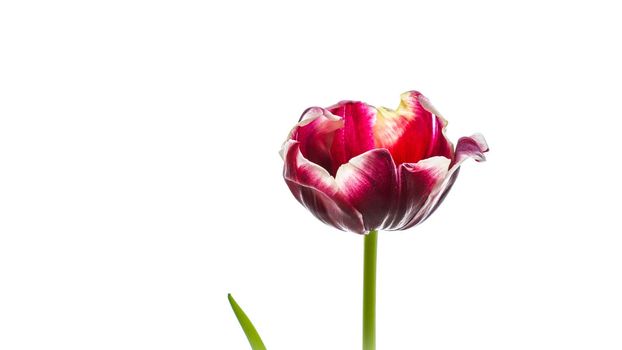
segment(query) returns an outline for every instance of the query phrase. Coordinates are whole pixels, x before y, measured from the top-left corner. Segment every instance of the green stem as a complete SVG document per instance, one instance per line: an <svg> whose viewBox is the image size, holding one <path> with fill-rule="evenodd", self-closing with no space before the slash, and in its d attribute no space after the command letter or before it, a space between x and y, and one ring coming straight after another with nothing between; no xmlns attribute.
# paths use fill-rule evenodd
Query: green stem
<svg viewBox="0 0 622 350"><path fill-rule="evenodd" d="M377 230L372 230L364 237L364 270L363 293L363 350L375 350L375 315L376 293L376 271L377 249Z"/></svg>

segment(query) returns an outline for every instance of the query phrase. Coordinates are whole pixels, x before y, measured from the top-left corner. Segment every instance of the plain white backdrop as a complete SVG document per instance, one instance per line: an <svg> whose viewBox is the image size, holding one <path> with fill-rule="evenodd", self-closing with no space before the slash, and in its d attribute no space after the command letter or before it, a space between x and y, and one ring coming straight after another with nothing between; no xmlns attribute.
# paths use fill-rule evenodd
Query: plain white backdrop
<svg viewBox="0 0 622 350"><path fill-rule="evenodd" d="M466 162L453 190L438 211L422 225L404 232L380 232L378 262L378 349L622 349L622 243L620 217L619 128L621 124L622 63L620 11L613 1L460 1L427 1L394 2L158 1L3 1L0 5L0 349L249 349L225 296L231 291L256 325L269 349L360 349L361 328L362 237L323 226L293 199L283 181L279 146L306 106L327 106L346 98L395 108L401 92L417 88L426 95L449 121L448 135L454 142L461 136L482 131L491 147L487 163Z"/></svg>

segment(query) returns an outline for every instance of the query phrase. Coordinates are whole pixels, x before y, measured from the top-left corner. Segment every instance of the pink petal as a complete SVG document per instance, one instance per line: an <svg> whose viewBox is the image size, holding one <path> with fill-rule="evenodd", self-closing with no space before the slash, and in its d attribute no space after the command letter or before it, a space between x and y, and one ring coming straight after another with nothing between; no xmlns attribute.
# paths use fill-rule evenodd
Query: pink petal
<svg viewBox="0 0 622 350"><path fill-rule="evenodd" d="M399 194L394 206L391 210L392 214L384 223L383 227L388 230L403 230L418 218L421 217L426 205L438 189L438 185L444 181L448 174L450 159L441 156L437 156L422 160L416 163L406 163L402 164L398 167L399 185Z"/></svg>
<svg viewBox="0 0 622 350"><path fill-rule="evenodd" d="M283 154L285 159L284 170L284 177L289 188L296 199L319 219L325 223L341 230L350 231L362 234L366 232L361 214L354 207L350 205L341 193L334 178L323 168L307 160L301 152L300 142L291 140L285 143L283 147Z"/></svg>
<svg viewBox="0 0 622 350"><path fill-rule="evenodd" d="M408 228L422 222L435 212L436 210L444 200L451 189L457 178L460 170L460 165L467 159L472 158L478 162L485 161L485 157L484 153L489 151L488 146L482 134L475 134L469 137L464 137L460 138L456 146L455 157L452 162L451 167L444 181L438 185L434 192L430 197L430 200L426 203L421 211L422 215L408 224L405 228Z"/></svg>
<svg viewBox="0 0 622 350"><path fill-rule="evenodd" d="M475 134L469 137L463 137L459 139L456 147L454 160L452 165L460 165L465 159L472 158L478 162L485 161L485 157L484 153L488 152L489 148L482 134Z"/></svg>
<svg viewBox="0 0 622 350"><path fill-rule="evenodd" d="M343 119L322 108L317 107L313 107L306 110L301 117L299 123L291 130L288 140L295 140L299 142L299 146L303 156L309 161L318 165L328 170L332 168L332 159L330 151L333 141L335 135L335 131L343 127L344 123Z"/></svg>
<svg viewBox="0 0 622 350"><path fill-rule="evenodd" d="M365 230L378 229L389 214L391 204L395 202L397 191L397 177L396 168L390 153L385 149L373 149L355 157L338 169L335 180L340 191L349 203L362 214Z"/></svg>
<svg viewBox="0 0 622 350"><path fill-rule="evenodd" d="M346 163L351 159L365 152L374 148L373 126L376 118L376 109L362 102L350 101L343 101L327 109L333 114L342 117L344 122L343 128L336 131L331 149L332 161L332 168L329 170L331 174L335 175L340 166Z"/></svg>
<svg viewBox="0 0 622 350"><path fill-rule="evenodd" d="M401 103L396 111L379 106L374 132L375 142L376 147L389 149L397 165L404 163L415 163L420 160L436 156L441 156L451 159L453 158L452 145L445 136L444 131L447 123L435 110L426 98L420 93L415 90L401 94Z"/></svg>

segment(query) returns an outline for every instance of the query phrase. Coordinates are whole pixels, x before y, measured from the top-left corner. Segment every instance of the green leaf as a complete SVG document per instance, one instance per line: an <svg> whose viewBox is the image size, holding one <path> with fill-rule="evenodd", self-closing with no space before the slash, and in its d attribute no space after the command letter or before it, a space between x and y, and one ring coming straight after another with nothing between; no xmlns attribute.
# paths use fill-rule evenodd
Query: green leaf
<svg viewBox="0 0 622 350"><path fill-rule="evenodd" d="M228 295L228 299L235 314L253 350L267 350L261 339L257 331L250 320L241 308L234 299L230 293Z"/></svg>

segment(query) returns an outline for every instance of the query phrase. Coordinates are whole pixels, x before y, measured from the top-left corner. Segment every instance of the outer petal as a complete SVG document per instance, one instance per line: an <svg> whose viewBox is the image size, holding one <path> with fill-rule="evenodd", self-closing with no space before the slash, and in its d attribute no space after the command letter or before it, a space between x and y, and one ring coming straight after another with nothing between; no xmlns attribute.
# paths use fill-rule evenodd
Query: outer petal
<svg viewBox="0 0 622 350"><path fill-rule="evenodd" d="M426 219L436 210L446 197L456 180L460 169L460 165L467 159L472 158L478 162L486 161L484 153L489 151L488 146L482 134L475 134L469 137L463 137L459 139L456 147L455 156L450 169L444 181L438 185L434 192L430 197L428 202L424 205L419 216L414 218L404 229L411 227L422 222Z"/></svg>
<svg viewBox="0 0 622 350"><path fill-rule="evenodd" d="M333 106L327 108L331 113L342 118L344 123L343 127L335 132L334 140L331 148L332 162L333 160L332 168L328 169L331 174L335 175L340 166L346 163L351 159L365 152L375 148L373 133L373 128L376 118L377 112L375 108L362 102L352 101L343 101Z"/></svg>
<svg viewBox="0 0 622 350"><path fill-rule="evenodd" d="M362 214L365 230L378 229L390 214L390 209L397 195L397 180L396 167L390 153L385 149L374 149L355 157L338 169L335 180L340 191L346 199Z"/></svg>
<svg viewBox="0 0 622 350"><path fill-rule="evenodd" d="M425 96L415 90L401 94L401 103L396 111L382 107L378 108L378 116L374 129L375 147L389 149L397 165L404 163L415 163L422 159L438 156L443 156L453 160L452 145L443 134L447 123L434 109Z"/></svg>
<svg viewBox="0 0 622 350"><path fill-rule="evenodd" d="M338 229L363 234L365 230L361 213L348 203L341 194L334 178L324 169L318 165L311 162L304 157L301 151L300 143L296 141L288 141L284 144L283 151L285 160L284 169L284 178L294 197L320 220Z"/></svg>
<svg viewBox="0 0 622 350"><path fill-rule="evenodd" d="M488 152L489 148L485 139L482 135L478 133L473 135L469 137L463 137L459 139L456 147L454 161L453 159L452 165L456 165L459 166L465 159L472 158L479 162L486 160L484 153Z"/></svg>
<svg viewBox="0 0 622 350"><path fill-rule="evenodd" d="M422 160L416 163L405 163L400 165L398 169L399 183L399 194L394 206L391 210L392 214L382 226L388 230L402 230L416 218L421 215L426 203L430 200L430 196L433 195L439 184L443 182L447 176L450 163L450 159L441 156L437 156Z"/></svg>

